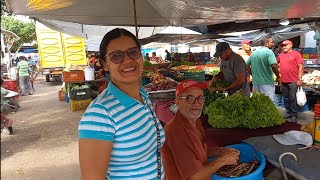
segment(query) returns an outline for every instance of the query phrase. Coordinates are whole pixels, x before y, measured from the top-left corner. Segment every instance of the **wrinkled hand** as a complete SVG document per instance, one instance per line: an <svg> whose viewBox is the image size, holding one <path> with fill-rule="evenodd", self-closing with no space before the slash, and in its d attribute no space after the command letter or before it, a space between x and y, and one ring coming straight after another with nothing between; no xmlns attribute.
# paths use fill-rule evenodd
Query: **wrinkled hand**
<svg viewBox="0 0 320 180"><path fill-rule="evenodd" d="M224 150L223 154L234 153L239 153L240 155L240 151L236 149L232 148L224 148L223 152Z"/></svg>
<svg viewBox="0 0 320 180"><path fill-rule="evenodd" d="M298 80L296 84L298 84L296 85L300 87L302 85L302 81L300 80Z"/></svg>
<svg viewBox="0 0 320 180"><path fill-rule="evenodd" d="M225 153L218 158L217 161L220 163L221 167L227 165L237 165L239 162L239 156L240 152L236 150L237 151L233 150L229 150L231 151L227 153Z"/></svg>

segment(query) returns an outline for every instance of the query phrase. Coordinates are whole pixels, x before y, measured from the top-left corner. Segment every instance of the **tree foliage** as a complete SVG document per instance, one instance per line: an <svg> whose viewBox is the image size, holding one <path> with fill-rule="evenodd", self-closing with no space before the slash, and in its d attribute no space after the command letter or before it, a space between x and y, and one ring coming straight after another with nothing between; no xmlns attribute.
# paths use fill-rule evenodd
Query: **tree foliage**
<svg viewBox="0 0 320 180"><path fill-rule="evenodd" d="M21 38L19 40L14 42L12 48L11 47L11 52L16 52L20 46L24 43L31 43L35 41L36 39L35 27L35 23L33 22L24 22L15 18L11 16L1 16L1 28L13 32L18 36ZM8 36L5 36L5 40L7 44L8 43L12 42L12 37Z"/></svg>
<svg viewBox="0 0 320 180"><path fill-rule="evenodd" d="M9 13L6 6L5 0L1 0L1 16L8 14L9 14Z"/></svg>

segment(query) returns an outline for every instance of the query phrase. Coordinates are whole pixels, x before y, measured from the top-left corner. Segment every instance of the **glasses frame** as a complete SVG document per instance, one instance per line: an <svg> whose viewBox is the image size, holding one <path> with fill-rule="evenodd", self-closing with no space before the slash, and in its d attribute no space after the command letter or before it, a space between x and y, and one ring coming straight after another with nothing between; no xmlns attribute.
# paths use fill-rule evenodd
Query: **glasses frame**
<svg viewBox="0 0 320 180"><path fill-rule="evenodd" d="M194 104L196 101L196 99L198 103L201 104L205 103L205 96L201 95L197 97L191 96L193 95L190 95L186 96L180 96L179 99L187 99L185 100L189 103L187 104ZM198 101L201 99L202 99L203 97L203 102ZM190 102L191 99L190 98L194 99L191 101Z"/></svg>
<svg viewBox="0 0 320 180"><path fill-rule="evenodd" d="M141 56L142 58L141 47L134 47L130 48L125 51L123 51L117 50L107 54L104 56L105 60L107 60L108 56L110 60L115 64L119 64L123 62L124 61L125 53L126 53L128 57L132 60L136 60L140 58ZM137 58L133 58L129 55L129 51L133 49L139 49L139 56ZM111 55L115 53L122 53L122 57L121 61L118 62L118 61L112 59L111 56Z"/></svg>

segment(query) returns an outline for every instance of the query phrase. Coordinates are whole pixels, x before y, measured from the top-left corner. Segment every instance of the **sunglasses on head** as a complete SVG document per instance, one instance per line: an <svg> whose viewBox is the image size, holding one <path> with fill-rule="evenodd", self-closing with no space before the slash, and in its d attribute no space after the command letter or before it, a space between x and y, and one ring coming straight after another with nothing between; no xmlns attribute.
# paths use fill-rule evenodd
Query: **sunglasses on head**
<svg viewBox="0 0 320 180"><path fill-rule="evenodd" d="M141 57L141 52L140 47L132 47L134 48L130 48L126 51L119 51L121 50L114 51L106 55L105 54L105 59L109 58L113 63L118 64L122 63L124 59L126 53L129 58L133 60L136 60Z"/></svg>

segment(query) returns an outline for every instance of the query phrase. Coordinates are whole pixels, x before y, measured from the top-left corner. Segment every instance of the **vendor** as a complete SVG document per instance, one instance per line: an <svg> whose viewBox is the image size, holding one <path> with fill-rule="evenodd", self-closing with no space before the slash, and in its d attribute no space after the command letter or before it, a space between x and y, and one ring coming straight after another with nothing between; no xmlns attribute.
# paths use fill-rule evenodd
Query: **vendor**
<svg viewBox="0 0 320 180"><path fill-rule="evenodd" d="M220 42L216 47L216 53L213 55L216 57L220 57L221 59L220 72L209 82L210 86L218 80L218 79L226 81L229 85L226 87L222 87L218 86L215 90L220 92L223 91L227 91L229 95L231 95L236 92L239 91L244 95L249 96L250 94L248 81L247 83L246 78L247 78L246 71L246 65L242 57L234 52L233 52L228 43L224 42Z"/></svg>
<svg viewBox="0 0 320 180"><path fill-rule="evenodd" d="M163 61L162 57L158 57L156 56L156 52L152 52L152 56L150 60L151 62L160 63Z"/></svg>
<svg viewBox="0 0 320 180"><path fill-rule="evenodd" d="M218 147L211 149L207 149L207 146L205 142L205 137L204 130L202 126L200 118L204 105L205 98L203 90L207 87L207 83L199 83L193 80L185 80L178 85L176 89L176 105L178 106L178 110L176 114L170 122L165 127L166 140L161 152L163 160L166 178L168 180L202 179L207 179L209 180L211 175L216 172L222 167L226 165L237 165L239 158L239 151L231 148ZM217 159L208 163L208 157L217 157Z"/></svg>

